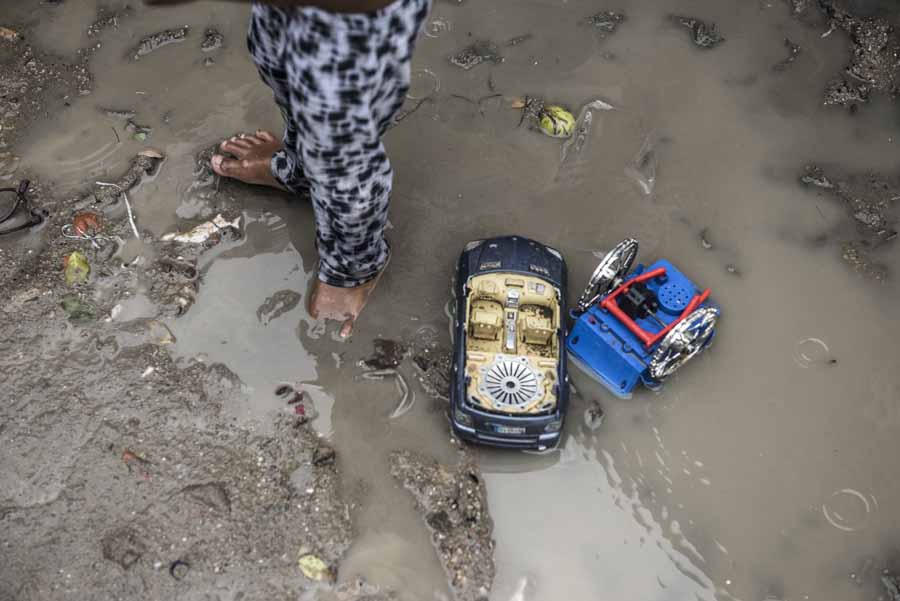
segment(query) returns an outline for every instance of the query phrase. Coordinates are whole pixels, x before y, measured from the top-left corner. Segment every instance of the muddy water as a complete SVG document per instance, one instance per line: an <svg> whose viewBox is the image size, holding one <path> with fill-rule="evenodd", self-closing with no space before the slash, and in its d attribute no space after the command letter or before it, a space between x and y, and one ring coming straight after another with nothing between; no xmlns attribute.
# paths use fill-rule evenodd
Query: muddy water
<svg viewBox="0 0 900 601"><path fill-rule="evenodd" d="M419 448L449 462L455 457L441 408L418 389L415 409L397 421L388 418L398 395L390 382L362 381L357 363L377 336L410 339L425 325L446 331L443 310L455 257L468 239L515 231L554 244L567 255L575 297L601 251L627 235L641 239L643 260L668 257L711 288L725 313L715 346L656 394L641 392L628 401L614 399L578 373L572 376L577 389L561 450L543 456L479 450L496 527L498 575L493 599L679 599L864 599L877 597L874 569L897 558L900 496L893 460L900 448L900 379L896 373L900 328L894 313L898 284L877 285L860 279L840 261L840 240L831 234L847 217L831 200L799 187L797 177L806 162L835 163L851 171L897 171L897 108L880 99L855 114L821 106L821 89L846 61L847 43L839 31L822 39L823 28L791 19L782 2L621 2L629 20L605 40L578 20L604 7L585 1L436 2L415 62L415 96L435 95L387 135L397 175L391 217L395 259L350 343L336 342L333 326L312 322L303 308L315 260L310 209L281 195L240 189L248 227L246 239L206 258L200 299L186 316L171 323L179 356L225 362L245 383L246 404L227 408L246 427L265 429L281 406L271 391L281 382L304 382L320 412L319 431L336 442L357 509L358 539L341 570L402 590L402 599L447 599L449 590L410 500L388 477L386 453L395 448ZM133 108L138 123L154 128L149 142L169 157L160 175L133 194L141 224L159 233L213 209L191 189L193 152L232 132L278 126L279 118L243 49L246 6L200 1L176 8L135 9L103 35L93 63L96 93L60 107L33 130L21 152L28 167L58 183L60 195L120 171L140 145L96 107ZM519 115L507 108L509 98L536 94L574 106L599 95L618 108L597 114L585 149L561 166L559 142L516 127ZM31 10L6 1L14 18L37 23L33 41L63 55L92 43L81 33L95 17L94 1ZM445 56L476 39L505 40L530 32L534 38L503 50L505 63L462 71L448 64ZM712 51L701 51L663 17L669 11L715 20L728 41ZM656 186L648 197L625 171L647 135L659 137ZM187 40L132 63L124 55L146 33L187 24L193 29ZM199 34L210 24L226 34L226 47L205 67ZM284 289L302 295L297 305L271 319L259 308ZM584 427L586 400L599 400L608 417L597 432ZM804 49L796 62L779 74L770 67L785 57L785 35ZM892 245L878 257L894 269L900 268L900 246Z"/></svg>

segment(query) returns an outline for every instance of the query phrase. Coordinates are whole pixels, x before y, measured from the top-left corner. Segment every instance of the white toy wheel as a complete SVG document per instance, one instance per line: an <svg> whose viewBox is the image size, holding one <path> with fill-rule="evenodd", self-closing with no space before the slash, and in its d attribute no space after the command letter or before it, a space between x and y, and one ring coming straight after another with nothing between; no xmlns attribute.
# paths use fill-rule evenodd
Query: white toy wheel
<svg viewBox="0 0 900 601"><path fill-rule="evenodd" d="M605 294L617 285L629 271L637 255L639 246L638 241L632 238L626 238L605 255L594 271L588 283L577 304L577 313L583 313Z"/></svg>
<svg viewBox="0 0 900 601"><path fill-rule="evenodd" d="M669 376L700 352L709 342L715 331L715 325L720 312L716 307L705 307L694 311L669 331L651 357L649 368L650 376L655 380L660 381Z"/></svg>

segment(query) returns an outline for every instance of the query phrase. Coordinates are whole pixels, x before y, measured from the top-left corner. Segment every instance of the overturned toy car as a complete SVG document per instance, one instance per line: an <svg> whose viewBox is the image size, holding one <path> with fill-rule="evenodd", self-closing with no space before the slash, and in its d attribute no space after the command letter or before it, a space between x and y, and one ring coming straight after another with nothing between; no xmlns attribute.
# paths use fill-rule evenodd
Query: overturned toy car
<svg viewBox="0 0 900 601"><path fill-rule="evenodd" d="M453 431L460 439L501 447L543 450L558 444L567 407L569 392L565 352L566 310L566 266L561 254L554 249L524 237L510 236L470 242L460 256L454 293L455 308L453 373L450 397L450 414Z"/></svg>
<svg viewBox="0 0 900 601"><path fill-rule="evenodd" d="M639 382L652 389L658 389L664 380L709 345L713 337L720 310L710 299L710 289L702 290L667 260L660 260L646 267L639 265L629 274L638 252L638 241L626 238L605 256L594 272L572 315L576 320L567 339L567 348L575 364L600 382L616 396L627 399Z"/></svg>

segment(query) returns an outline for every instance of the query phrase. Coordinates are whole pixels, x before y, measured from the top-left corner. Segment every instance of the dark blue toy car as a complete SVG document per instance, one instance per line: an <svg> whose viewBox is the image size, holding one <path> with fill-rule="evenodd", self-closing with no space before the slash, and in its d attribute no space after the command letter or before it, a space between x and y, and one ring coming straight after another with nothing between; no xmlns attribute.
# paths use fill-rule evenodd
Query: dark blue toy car
<svg viewBox="0 0 900 601"><path fill-rule="evenodd" d="M566 305L566 264L557 250L523 237L509 236L470 242L459 259L454 295L455 311L453 373L450 396L450 414L453 431L461 439L494 446L541 450L555 446L559 440L569 399L565 344L567 312Z"/></svg>
<svg viewBox="0 0 900 601"><path fill-rule="evenodd" d="M627 399L639 382L652 389L658 388L666 378L709 345L713 337L720 310L710 299L710 291L701 289L668 261L660 260L646 267L639 265L633 272L629 272L638 252L638 241L627 238L606 255L597 268L573 312L575 322L567 340L567 347L574 364L599 381L616 396Z"/></svg>

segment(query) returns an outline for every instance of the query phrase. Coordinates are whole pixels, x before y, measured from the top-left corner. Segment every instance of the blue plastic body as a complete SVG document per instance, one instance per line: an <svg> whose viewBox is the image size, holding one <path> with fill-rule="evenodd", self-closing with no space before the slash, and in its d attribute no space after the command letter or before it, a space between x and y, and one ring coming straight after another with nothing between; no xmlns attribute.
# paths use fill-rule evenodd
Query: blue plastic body
<svg viewBox="0 0 900 601"><path fill-rule="evenodd" d="M606 310L601 309L598 302L577 318L567 340L567 347L570 356L578 366L599 381L615 395L621 398L630 398L632 392L639 382L650 388L657 389L661 384L650 377L648 367L649 361L658 344L648 348L622 323ZM640 264L626 279L630 279L646 271L662 267L666 269L666 275L648 280L645 284L657 297L659 309L655 314L656 319L650 316L633 320L648 333L657 333L670 323L677 320L695 295L701 294L702 290L667 260L659 260L646 268ZM708 298L700 307L716 306Z"/></svg>

